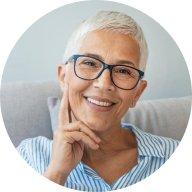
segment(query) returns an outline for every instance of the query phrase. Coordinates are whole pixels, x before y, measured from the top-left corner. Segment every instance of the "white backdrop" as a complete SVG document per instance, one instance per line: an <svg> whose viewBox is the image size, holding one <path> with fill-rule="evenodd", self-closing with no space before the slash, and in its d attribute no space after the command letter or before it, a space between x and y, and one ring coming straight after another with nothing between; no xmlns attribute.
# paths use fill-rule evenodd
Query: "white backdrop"
<svg viewBox="0 0 192 192"><path fill-rule="evenodd" d="M22 34L32 23L44 14L70 1L58 0L42 0L40 1L36 0L30 1L18 0L16 1L8 0L0 2L0 21L1 25L0 46L0 56L2 64L0 66L0 72L2 76L3 69L10 51L18 39ZM26 164L17 153L10 140L5 130L1 115L0 138L0 178L1 182L0 189L2 191L10 192L8 191L33 192L71 191L73 190L66 189L51 182L39 175ZM191 138L192 134L192 119L190 118L189 124L183 139L176 151L166 163L157 171L151 176L139 183L130 187L124 191L139 192L143 191L147 192L156 191L154 192L171 191L178 192L183 191L187 192L191 191L192 153L191 149L192 143ZM189 24L192 16L190 2L186 0L180 1L172 1L167 1L163 0L159 1L147 0L144 1L140 0L130 0L122 1L121 1L139 9L151 16L163 25L176 41L180 48L184 56L190 70L190 75L192 72L192 59L191 54L192 30ZM182 27L178 29L178 23L182 23Z"/></svg>
<svg viewBox="0 0 192 192"><path fill-rule="evenodd" d="M99 1L86 1L64 6L46 15L33 24L21 37L13 49L7 61L4 72L2 82L29 81L56 80L56 64L60 63L65 47L67 41L71 33L81 21L100 10L115 10L123 12L131 16L140 24L144 31L149 47L149 56L145 78L148 82L148 86L144 93L140 99L153 99L175 97L185 96L191 94L191 87L189 75L185 61L178 47L172 38L158 23L148 16L135 9L125 5L113 2ZM176 23L178 22L178 28L183 27L181 23L177 21L176 17L172 16L171 18L172 22ZM16 30L18 21L11 30Z"/></svg>

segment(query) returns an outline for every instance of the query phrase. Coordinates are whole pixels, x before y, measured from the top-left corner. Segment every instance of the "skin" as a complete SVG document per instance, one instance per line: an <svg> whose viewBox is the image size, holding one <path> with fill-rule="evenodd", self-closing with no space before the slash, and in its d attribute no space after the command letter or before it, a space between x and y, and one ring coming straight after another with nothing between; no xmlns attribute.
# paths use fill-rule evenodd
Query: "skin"
<svg viewBox="0 0 192 192"><path fill-rule="evenodd" d="M51 162L44 176L57 183L62 184L66 181L67 177L72 169L81 161L92 168L107 182L111 184L124 174L134 167L137 163L137 145L135 135L130 131L121 128L121 119L129 108L135 107L139 98L147 86L147 80L141 80L135 88L131 90L123 90L118 88L111 82L109 70L105 70L99 78L91 81L86 81L79 78L74 74L72 62L65 65L58 65L58 78L60 86L64 93L61 103L59 118L59 126L53 138L53 150ZM77 54L96 54L105 62L111 65L120 64L125 64L118 61L122 60L131 61L134 65L134 67L139 69L139 62L140 56L139 47L137 43L134 39L127 35L106 31L101 30L89 32L82 42ZM97 96L104 97L116 102L112 109L107 112L96 112L89 108L83 96Z"/></svg>

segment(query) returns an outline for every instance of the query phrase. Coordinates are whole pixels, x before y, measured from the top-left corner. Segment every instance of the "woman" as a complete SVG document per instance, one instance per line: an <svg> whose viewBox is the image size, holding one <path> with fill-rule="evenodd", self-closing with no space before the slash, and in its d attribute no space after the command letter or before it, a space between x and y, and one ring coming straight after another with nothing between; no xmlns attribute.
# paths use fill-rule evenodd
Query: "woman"
<svg viewBox="0 0 192 192"><path fill-rule="evenodd" d="M39 137L25 140L19 145L18 150L20 153L31 166L50 180L70 188L86 191L102 191L119 189L135 183L143 179L151 174L161 166L170 156L178 145L178 141L167 138L155 136L140 130L133 125L121 123L121 120L129 108L133 108L136 104L139 98L147 86L147 81L142 79L144 75L147 59L147 47L145 39L141 29L133 19L126 15L118 12L106 11L101 11L81 24L71 37L66 48L62 65L58 65L58 78L63 94L60 106L58 127L54 134L53 141L43 137Z"/></svg>

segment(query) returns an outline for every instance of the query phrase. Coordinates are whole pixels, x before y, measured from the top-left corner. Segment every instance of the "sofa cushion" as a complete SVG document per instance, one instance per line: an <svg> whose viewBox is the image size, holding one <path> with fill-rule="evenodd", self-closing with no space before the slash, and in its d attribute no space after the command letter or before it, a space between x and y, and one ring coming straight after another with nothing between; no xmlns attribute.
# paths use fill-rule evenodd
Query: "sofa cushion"
<svg viewBox="0 0 192 192"><path fill-rule="evenodd" d="M60 89L57 82L51 81L40 82L27 82L7 83L1 85L1 109L4 122L7 131L14 145L16 146L24 139L31 137L35 137L40 135L45 137L52 138L51 124L50 119L49 113L47 105L47 97L52 96L59 97L60 93Z"/></svg>

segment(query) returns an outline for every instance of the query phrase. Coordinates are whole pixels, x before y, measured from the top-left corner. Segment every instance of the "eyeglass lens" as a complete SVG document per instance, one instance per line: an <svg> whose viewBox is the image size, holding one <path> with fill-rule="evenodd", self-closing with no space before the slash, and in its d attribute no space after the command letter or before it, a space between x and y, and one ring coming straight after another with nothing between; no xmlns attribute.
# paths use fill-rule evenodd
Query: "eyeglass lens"
<svg viewBox="0 0 192 192"><path fill-rule="evenodd" d="M88 80L96 79L100 73L102 71L104 66L101 61L100 61L96 59L84 56L80 57L78 57L75 64L75 70L78 77ZM120 66L116 65L118 66L113 67L111 75L112 75L112 79L114 84L119 87L125 89L131 89L136 85L138 81L140 76L138 71L130 67L126 66Z"/></svg>

